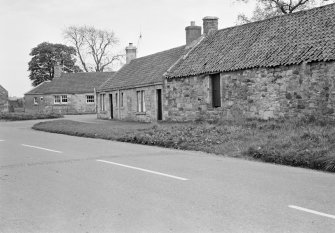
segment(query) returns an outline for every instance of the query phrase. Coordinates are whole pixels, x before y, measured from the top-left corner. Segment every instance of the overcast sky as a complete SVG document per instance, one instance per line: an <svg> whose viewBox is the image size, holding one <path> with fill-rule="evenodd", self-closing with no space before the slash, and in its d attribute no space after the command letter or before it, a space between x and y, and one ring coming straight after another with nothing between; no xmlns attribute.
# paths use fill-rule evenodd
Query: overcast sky
<svg viewBox="0 0 335 233"><path fill-rule="evenodd" d="M206 16L219 16L219 29L235 25L239 13L250 13L253 6L236 3L232 0L110 0L0 0L0 23L1 27L0 46L0 84L8 90L10 96L21 96L32 88L28 75L28 63L31 58L29 54L32 48L43 42L58 43L65 43L61 32L69 25L90 25L100 29L113 30L120 41L118 50L123 49L130 41L137 45L140 32L143 34L139 46L138 56L143 56L185 44L185 26L189 25L191 21L196 21L196 25L202 25L202 18Z"/></svg>

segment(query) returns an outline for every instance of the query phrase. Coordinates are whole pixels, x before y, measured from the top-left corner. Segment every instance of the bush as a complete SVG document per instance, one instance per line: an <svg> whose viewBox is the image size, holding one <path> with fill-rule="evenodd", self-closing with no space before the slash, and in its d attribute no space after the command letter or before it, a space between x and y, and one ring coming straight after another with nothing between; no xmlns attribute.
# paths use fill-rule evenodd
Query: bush
<svg viewBox="0 0 335 233"><path fill-rule="evenodd" d="M14 112L12 113L0 113L0 120L15 121L27 120L44 119L51 119L64 117L62 115L54 113L45 114L43 113L30 113L18 112Z"/></svg>

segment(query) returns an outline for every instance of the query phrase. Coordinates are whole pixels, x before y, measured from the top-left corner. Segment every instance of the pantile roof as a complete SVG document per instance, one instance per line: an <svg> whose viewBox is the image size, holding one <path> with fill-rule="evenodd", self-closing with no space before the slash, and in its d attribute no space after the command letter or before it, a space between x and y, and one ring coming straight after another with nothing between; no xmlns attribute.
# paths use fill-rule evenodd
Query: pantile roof
<svg viewBox="0 0 335 233"><path fill-rule="evenodd" d="M163 83L163 75L181 56L185 51L185 46L181 46L172 49L160 52L150 55L131 60L129 64L124 65L115 75L114 77L108 80L98 89L101 91L123 88L129 88L142 85L147 85L159 83Z"/></svg>
<svg viewBox="0 0 335 233"><path fill-rule="evenodd" d="M265 20L247 24L219 30L203 39L185 58L179 60L164 76L168 78L179 77L244 69L260 67L272 67L282 65L286 65L299 64L303 62L324 61L335 60L335 4L331 4L325 6Z"/></svg>
<svg viewBox="0 0 335 233"><path fill-rule="evenodd" d="M34 88L30 91L26 93L26 95L35 94L70 94L89 93L93 93L95 87L96 89L109 78L114 76L115 72L89 72L87 73L63 73L60 78L55 78L51 81L47 81Z"/></svg>

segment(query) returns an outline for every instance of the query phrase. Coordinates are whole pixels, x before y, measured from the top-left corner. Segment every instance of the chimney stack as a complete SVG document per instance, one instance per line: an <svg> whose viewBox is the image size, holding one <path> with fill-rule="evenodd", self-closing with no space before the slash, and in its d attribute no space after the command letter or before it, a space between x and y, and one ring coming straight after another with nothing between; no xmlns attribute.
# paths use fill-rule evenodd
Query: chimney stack
<svg viewBox="0 0 335 233"><path fill-rule="evenodd" d="M137 48L134 45L133 47L133 43L129 43L129 47L128 45L125 50L126 50L126 64L129 64L131 60L135 59L136 57Z"/></svg>
<svg viewBox="0 0 335 233"><path fill-rule="evenodd" d="M218 29L218 17L211 16L207 16L203 18L203 26L204 34L208 35L209 34L212 32L217 31Z"/></svg>
<svg viewBox="0 0 335 233"><path fill-rule="evenodd" d="M54 66L54 78L60 78L62 73L62 65L61 67L60 62L57 62Z"/></svg>
<svg viewBox="0 0 335 233"><path fill-rule="evenodd" d="M196 26L194 21L191 21L191 22L190 26L185 27L186 35L186 45L188 45L201 36L201 26Z"/></svg>

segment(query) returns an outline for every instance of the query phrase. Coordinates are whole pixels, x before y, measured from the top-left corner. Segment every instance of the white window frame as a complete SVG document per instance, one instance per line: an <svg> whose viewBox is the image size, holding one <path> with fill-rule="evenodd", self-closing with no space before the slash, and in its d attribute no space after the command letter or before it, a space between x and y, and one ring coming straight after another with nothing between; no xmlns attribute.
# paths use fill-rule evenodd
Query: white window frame
<svg viewBox="0 0 335 233"><path fill-rule="evenodd" d="M93 95L86 95L86 103L89 104L94 104L95 102L95 96Z"/></svg>
<svg viewBox="0 0 335 233"><path fill-rule="evenodd" d="M143 90L139 91L137 91L137 112L145 113L144 112L146 111L145 106L145 91Z"/></svg>
<svg viewBox="0 0 335 233"><path fill-rule="evenodd" d="M67 104L68 102L68 96L66 95L54 95L54 104Z"/></svg>
<svg viewBox="0 0 335 233"><path fill-rule="evenodd" d="M38 105L38 100L37 102L38 98L39 97L33 97L33 101L34 105Z"/></svg>
<svg viewBox="0 0 335 233"><path fill-rule="evenodd" d="M55 95L54 98L54 104L61 104L61 97L59 95Z"/></svg>
<svg viewBox="0 0 335 233"><path fill-rule="evenodd" d="M61 103L63 104L67 104L68 103L68 99L67 95L61 95Z"/></svg>

